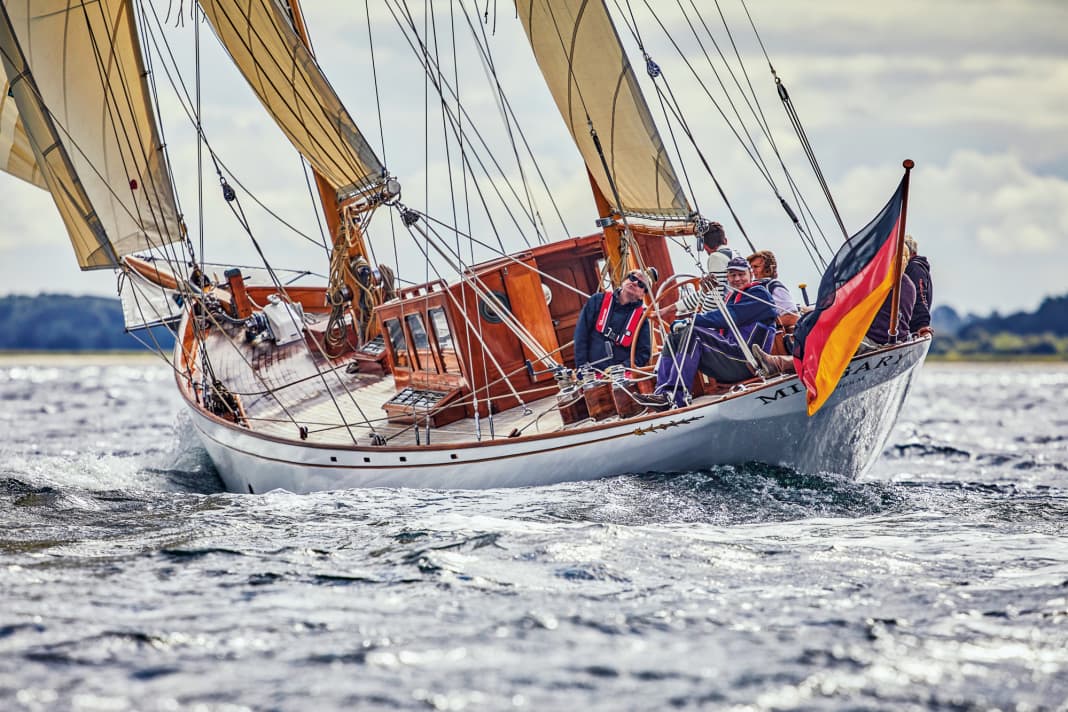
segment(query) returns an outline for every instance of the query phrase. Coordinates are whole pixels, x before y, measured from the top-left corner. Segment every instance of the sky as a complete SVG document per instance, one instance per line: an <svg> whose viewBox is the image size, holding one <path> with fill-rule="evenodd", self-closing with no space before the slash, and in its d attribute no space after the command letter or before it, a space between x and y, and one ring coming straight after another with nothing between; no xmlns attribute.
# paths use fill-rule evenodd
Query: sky
<svg viewBox="0 0 1068 712"><path fill-rule="evenodd" d="M979 314L1035 309L1044 297L1068 292L1068 5L1058 0L909 0L876 4L829 0L816 3L752 0L746 3L777 73L787 86L849 231L854 233L876 214L896 188L904 158L914 159L907 226L932 264L936 303ZM304 8L318 60L358 125L404 186L403 201L451 222L450 173L439 141L442 131L440 111L390 10L398 0L370 2L374 41L369 43L364 4L338 0L306 0ZM251 225L273 265L326 271L317 220L299 160L205 28L201 35L203 119L211 145L241 182L240 195ZM769 189L640 0L630 0L644 42L679 98L686 120L756 248L775 250L784 282L818 284L819 275ZM479 10L491 9L486 31L502 85L553 194L537 203L550 239L593 232L596 215L583 165L533 64L510 3L478 1ZM58 215L47 193L0 174L5 219L0 225L0 294L115 294L115 280L109 272L79 272ZM835 249L843 238L828 213L775 94L774 85L737 0L720 0L778 148ZM519 176L482 63L463 52L467 28L463 16L449 14L461 1L438 0L436 20L443 48L449 26L456 26L460 83L465 107L479 122L512 180ZM198 244L200 232L196 144L175 99L163 97L163 124L183 211ZM208 260L248 265L254 250L219 196L218 179L205 171L203 220ZM749 251L700 163L684 150L683 158L702 215L725 223L733 246ZM657 0L655 10L695 65L702 63L676 4ZM384 229L372 235L379 260L411 265L416 248ZM196 41L189 22L170 18L168 38L192 82L191 58ZM671 137L629 32L616 20L666 143ZM714 2L694 0L720 43L729 48ZM253 196L312 239L301 238L254 205ZM510 248L522 247L510 225L497 221L497 230ZM677 251L676 270L693 271L692 259ZM401 274L414 282L429 275L410 265ZM488 224L477 223L478 235L493 243ZM756 139L766 158L775 162L766 140ZM628 0L608 0L610 8L626 9ZM779 171L774 179L783 192L786 182Z"/></svg>

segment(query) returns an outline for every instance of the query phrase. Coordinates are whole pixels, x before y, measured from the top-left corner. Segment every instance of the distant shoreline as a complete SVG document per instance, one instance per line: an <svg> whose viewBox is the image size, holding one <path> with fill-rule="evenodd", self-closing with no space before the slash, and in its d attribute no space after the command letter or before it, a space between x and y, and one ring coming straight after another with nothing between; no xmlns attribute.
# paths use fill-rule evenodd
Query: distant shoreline
<svg viewBox="0 0 1068 712"><path fill-rule="evenodd" d="M0 365L45 365L49 366L68 365L103 365L148 362L164 363L158 353L145 350L71 351L33 350L0 350Z"/></svg>
<svg viewBox="0 0 1068 712"><path fill-rule="evenodd" d="M1040 364L1044 363L1061 364L1068 363L1065 356L1057 354L1042 355L1038 354L1007 357L1002 354L977 354L965 356L957 355L929 354L924 361L928 363L957 364L980 363L1004 363L1008 364L1023 363L1031 363Z"/></svg>
<svg viewBox="0 0 1068 712"><path fill-rule="evenodd" d="M0 366L9 365L30 365L31 359L33 364L50 365L97 365L120 364L135 362L163 362L158 353L146 350L69 351L43 350L0 350ZM1007 358L1001 355L977 355L966 357L928 354L925 363L932 364L964 365L971 364L1068 364L1068 360L1059 355L1032 355Z"/></svg>

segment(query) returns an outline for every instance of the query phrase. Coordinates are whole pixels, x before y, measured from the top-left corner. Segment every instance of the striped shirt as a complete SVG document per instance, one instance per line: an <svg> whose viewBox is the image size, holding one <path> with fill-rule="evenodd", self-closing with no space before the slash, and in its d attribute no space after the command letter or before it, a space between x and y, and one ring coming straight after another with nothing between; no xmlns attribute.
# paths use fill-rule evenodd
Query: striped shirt
<svg viewBox="0 0 1068 712"><path fill-rule="evenodd" d="M730 260L735 256L735 252L725 245L708 255L707 263L707 273L714 275L721 288L721 294L725 299L728 293L727 272L727 266ZM696 311L705 312L717 308L712 294L690 291L682 294L676 305L676 310L678 314L692 313Z"/></svg>

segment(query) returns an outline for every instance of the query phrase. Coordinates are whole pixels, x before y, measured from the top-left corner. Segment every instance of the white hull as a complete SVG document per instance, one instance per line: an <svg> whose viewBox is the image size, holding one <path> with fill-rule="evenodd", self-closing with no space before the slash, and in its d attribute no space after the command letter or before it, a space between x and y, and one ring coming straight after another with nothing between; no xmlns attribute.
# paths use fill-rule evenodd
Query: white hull
<svg viewBox="0 0 1068 712"><path fill-rule="evenodd" d="M788 466L803 472L832 472L855 478L869 469L882 451L931 342L927 338L857 357L826 405L813 418L806 414L805 391L795 376L782 377L718 398L703 398L687 408L581 428L515 438L427 446L367 447L317 444L259 434L210 415L190 402L193 424L229 491L261 493L278 488L297 493L358 487L391 487L470 489L548 485L630 473L690 471L715 465L760 462Z"/></svg>

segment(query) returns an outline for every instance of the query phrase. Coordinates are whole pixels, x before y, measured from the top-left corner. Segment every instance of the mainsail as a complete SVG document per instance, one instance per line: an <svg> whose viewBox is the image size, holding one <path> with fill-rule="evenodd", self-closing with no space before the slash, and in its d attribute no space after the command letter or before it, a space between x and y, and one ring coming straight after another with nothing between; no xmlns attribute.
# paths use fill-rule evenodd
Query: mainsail
<svg viewBox="0 0 1068 712"><path fill-rule="evenodd" d="M0 14L0 52L8 84L0 119L3 149L9 151L0 168L49 189L63 219L82 269L117 268L122 256L180 240L182 236L174 195L157 130L130 1L102 0L92 3L71 3L67 0L36 0L32 2L4 2ZM24 136L32 150L33 168L20 143Z"/></svg>
<svg viewBox="0 0 1068 712"><path fill-rule="evenodd" d="M603 0L516 0L517 9L545 80L601 194L615 207L612 187L589 130L590 122L598 135L625 214L673 219L688 219L691 210L668 156Z"/></svg>
<svg viewBox="0 0 1068 712"><path fill-rule="evenodd" d="M372 186L384 178L384 168L342 104L295 30L290 17L279 0L200 0L200 5L222 43L268 112L297 149L342 198L348 192Z"/></svg>

